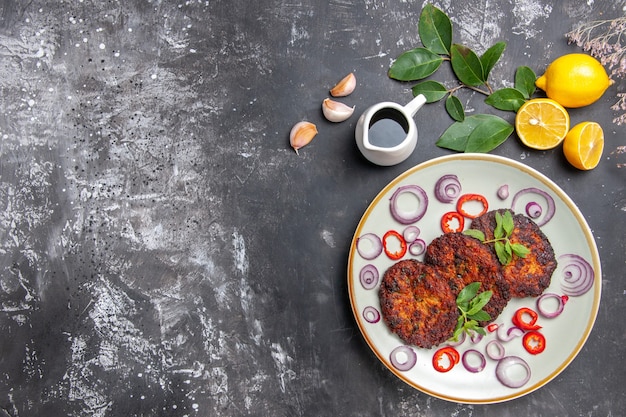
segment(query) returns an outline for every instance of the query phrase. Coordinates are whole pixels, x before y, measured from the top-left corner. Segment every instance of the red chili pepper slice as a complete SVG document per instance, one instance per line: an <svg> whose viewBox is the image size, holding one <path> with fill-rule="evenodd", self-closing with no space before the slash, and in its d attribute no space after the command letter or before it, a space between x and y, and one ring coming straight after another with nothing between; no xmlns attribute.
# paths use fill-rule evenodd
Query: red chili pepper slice
<svg viewBox="0 0 626 417"><path fill-rule="evenodd" d="M538 317L538 313L531 309L526 307L522 307L516 311L512 319L513 324L521 329L525 331L532 331L537 330L542 327L536 324Z"/></svg>
<svg viewBox="0 0 626 417"><path fill-rule="evenodd" d="M486 198L482 195L469 193L464 195L460 196L457 202L457 212L466 217L472 219L476 218L484 214L488 211L488 202ZM476 201L482 204L483 208L479 213L475 214L468 213L464 210L463 206L470 201Z"/></svg>
<svg viewBox="0 0 626 417"><path fill-rule="evenodd" d="M444 233L459 232L463 231L464 227L464 217L460 213L456 212L448 212L443 215L441 219L441 228ZM454 230L450 224L454 220L458 221L458 226Z"/></svg>
<svg viewBox="0 0 626 417"><path fill-rule="evenodd" d="M498 329L499 325L496 323L491 323L486 327L487 331L492 332L496 331Z"/></svg>
<svg viewBox="0 0 626 417"><path fill-rule="evenodd" d="M546 346L546 340L544 335L536 331L531 331L524 334L523 339L523 345L526 350L531 354L535 355L540 353L544 351Z"/></svg>
<svg viewBox="0 0 626 417"><path fill-rule="evenodd" d="M404 239L401 234L394 230L388 230L383 237L382 241L385 254L392 260L398 260L402 258L406 253L407 249L407 245ZM400 246L399 250L395 252L390 251L387 246L387 241L389 238L393 238L397 239Z"/></svg>
<svg viewBox="0 0 626 417"><path fill-rule="evenodd" d="M435 369L439 372L447 372L451 370L455 365L459 363L460 359L460 355L457 350L450 346L445 346L436 351L433 356L432 362Z"/></svg>

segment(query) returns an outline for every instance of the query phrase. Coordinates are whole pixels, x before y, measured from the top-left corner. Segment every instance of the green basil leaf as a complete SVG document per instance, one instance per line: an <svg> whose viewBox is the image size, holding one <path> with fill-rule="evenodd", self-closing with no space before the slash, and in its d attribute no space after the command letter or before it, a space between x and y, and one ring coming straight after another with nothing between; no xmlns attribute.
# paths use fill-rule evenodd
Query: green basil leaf
<svg viewBox="0 0 626 417"><path fill-rule="evenodd" d="M429 80L417 84L412 87L413 96L417 96L422 93L426 98L426 102L429 103L435 102L441 100L447 93L446 87L442 84L436 81Z"/></svg>
<svg viewBox="0 0 626 417"><path fill-rule="evenodd" d="M523 94L526 99L529 99L534 93L536 89L535 85L535 81L537 77L534 71L530 68L526 66L521 66L517 68L515 75L515 89L519 90Z"/></svg>
<svg viewBox="0 0 626 417"><path fill-rule="evenodd" d="M490 115L491 117L487 118L480 123L468 137L465 152L470 152L487 153L494 149L506 140L514 130L514 128L510 123L499 117L494 115Z"/></svg>
<svg viewBox="0 0 626 417"><path fill-rule="evenodd" d="M488 49L480 58L480 60L483 66L483 78L485 83L491 71L497 62L500 58L506 46L506 42L498 42Z"/></svg>
<svg viewBox="0 0 626 417"><path fill-rule="evenodd" d="M496 239L500 239L504 238L505 235L504 230L502 225L503 223L503 219L502 214L498 211L494 212L494 217L496 222L496 226L494 229L494 238Z"/></svg>
<svg viewBox="0 0 626 417"><path fill-rule="evenodd" d="M454 331L452 339L454 341L458 341L460 335L464 330L463 326L464 320L462 316L460 316Z"/></svg>
<svg viewBox="0 0 626 417"><path fill-rule="evenodd" d="M445 13L431 4L427 4L423 9L420 16L418 30L423 46L435 53L449 55L452 38L452 25L450 20Z"/></svg>
<svg viewBox="0 0 626 417"><path fill-rule="evenodd" d="M454 73L461 82L469 86L478 86L485 83L483 66L479 57L468 47L458 44L453 44L451 48L451 63Z"/></svg>
<svg viewBox="0 0 626 417"><path fill-rule="evenodd" d="M461 122L465 119L465 114L463 106L458 97L453 95L449 95L449 96L446 100L445 104L446 110L451 117L456 121Z"/></svg>
<svg viewBox="0 0 626 417"><path fill-rule="evenodd" d="M507 252L505 248L505 244L501 241L498 241L494 242L494 248L499 261L502 265L507 265L511 262L511 257Z"/></svg>
<svg viewBox="0 0 626 417"><path fill-rule="evenodd" d="M505 111L517 111L524 103L526 101L523 93L515 88L504 88L494 92L485 99L485 103L490 105L497 109Z"/></svg>
<svg viewBox="0 0 626 417"><path fill-rule="evenodd" d="M486 332L484 328L480 327L479 327L475 329L476 332L483 336L486 336ZM480 321L484 321L492 319L489 317L488 319L482 320Z"/></svg>
<svg viewBox="0 0 626 417"><path fill-rule="evenodd" d="M457 297L456 304L460 304L468 302L475 297L481 284L480 282L474 282L465 286L459 293Z"/></svg>
<svg viewBox="0 0 626 417"><path fill-rule="evenodd" d="M442 62L443 58L427 49L423 48L415 48L401 54L393 63L388 72L388 77L401 81L413 81L422 79L431 75L438 69Z"/></svg>
<svg viewBox="0 0 626 417"><path fill-rule="evenodd" d="M468 330L475 330L480 327L477 321L473 319L471 319L467 321L466 320L465 327Z"/></svg>
<svg viewBox="0 0 626 417"><path fill-rule="evenodd" d="M468 314L468 318L470 318L477 321L487 321L491 319L490 315L484 311L480 310L473 314ZM479 331L477 329L481 327L478 327L473 330Z"/></svg>
<svg viewBox="0 0 626 417"><path fill-rule="evenodd" d="M521 258L525 258L530 252L530 249L529 249L525 246L519 243L511 243L511 248L514 254Z"/></svg>
<svg viewBox="0 0 626 417"><path fill-rule="evenodd" d="M482 242L486 241L485 240L485 235L481 230L473 229L468 229L463 232L463 234L476 238Z"/></svg>
<svg viewBox="0 0 626 417"><path fill-rule="evenodd" d="M510 236L514 229L514 220L511 211L507 210L504 213L502 217L502 226L505 232L507 237Z"/></svg>
<svg viewBox="0 0 626 417"><path fill-rule="evenodd" d="M487 303L492 297L494 293L490 290L486 290L488 291L484 291L478 295L475 299L478 300L477 303L484 307Z"/></svg>
<svg viewBox="0 0 626 417"><path fill-rule="evenodd" d="M507 239L504 245L505 250L507 255L511 260L512 258L512 254L513 254L510 241L508 240Z"/></svg>
<svg viewBox="0 0 626 417"><path fill-rule="evenodd" d="M485 291L474 298L470 304L470 307L467 312L468 317L476 314L483 309L484 306L488 303L492 296L492 291Z"/></svg>
<svg viewBox="0 0 626 417"><path fill-rule="evenodd" d="M489 115L481 114L465 117L464 122L456 122L447 128L438 140L437 139L436 145L440 147L460 152L464 152L467 145L467 141L469 136L479 124L490 117Z"/></svg>

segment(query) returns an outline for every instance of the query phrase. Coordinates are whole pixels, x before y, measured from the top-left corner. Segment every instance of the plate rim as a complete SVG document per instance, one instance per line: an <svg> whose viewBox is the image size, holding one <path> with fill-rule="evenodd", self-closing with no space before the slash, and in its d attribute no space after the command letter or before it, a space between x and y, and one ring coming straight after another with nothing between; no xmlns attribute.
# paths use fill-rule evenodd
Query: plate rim
<svg viewBox="0 0 626 417"><path fill-rule="evenodd" d="M437 398L453 402L467 404L488 404L504 402L525 396L544 386L564 371L580 352L588 339L598 316L602 289L602 277L601 264L598 249L592 232L583 214L568 194L557 184L543 173L521 162L506 157L490 154L470 153L439 156L420 163L404 171L388 182L374 197L362 215L355 230L350 246L348 260L347 276L349 297L352 311L360 332L372 351L387 368L400 379L417 390ZM353 261L356 251L356 243L361 231L371 212L388 192L405 178L417 172L432 166L460 160L482 161L504 165L517 169L545 184L566 205L578 222L581 227L591 254L591 259L596 276L591 313L584 332L582 336L568 357L546 377L527 388L512 393L508 395L485 399L474 399L442 394L421 386L405 376L399 371L392 367L387 358L378 351L369 336L360 317L360 313L357 309L354 291L354 281Z"/></svg>

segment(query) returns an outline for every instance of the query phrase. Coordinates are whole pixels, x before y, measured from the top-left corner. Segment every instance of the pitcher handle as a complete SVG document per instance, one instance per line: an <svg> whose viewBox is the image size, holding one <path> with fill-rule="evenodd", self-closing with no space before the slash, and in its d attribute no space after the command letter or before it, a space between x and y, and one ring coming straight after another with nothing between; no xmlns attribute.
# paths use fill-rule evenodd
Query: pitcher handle
<svg viewBox="0 0 626 417"><path fill-rule="evenodd" d="M411 115L412 118L416 113L426 102L426 98L423 94L419 94L414 98L405 106L404 107L405 111Z"/></svg>

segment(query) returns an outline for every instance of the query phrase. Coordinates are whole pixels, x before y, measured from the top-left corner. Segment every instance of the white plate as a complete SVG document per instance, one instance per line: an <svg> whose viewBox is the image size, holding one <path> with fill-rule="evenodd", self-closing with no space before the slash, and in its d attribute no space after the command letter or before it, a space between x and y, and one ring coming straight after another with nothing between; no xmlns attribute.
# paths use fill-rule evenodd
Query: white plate
<svg viewBox="0 0 626 417"><path fill-rule="evenodd" d="M601 293L601 273L599 255L591 232L582 214L570 198L552 181L532 168L505 158L487 154L460 154L433 159L408 170L392 181L377 195L364 214L356 230L351 246L348 265L348 285L352 309L363 336L378 358L398 377L418 390L439 398L460 403L491 403L507 401L527 394L543 386L565 369L581 349L590 333L597 315ZM512 389L501 384L495 376L496 361L487 358L487 365L481 373L470 373L460 363L447 373L437 372L432 365L432 357L437 348L427 349L411 347L417 354L417 363L409 371L399 371L390 363L390 352L403 343L395 334L391 333L382 319L371 324L364 309L380 311L378 292L379 283L372 289L363 288L358 274L365 265L372 264L377 268L381 279L387 268L395 263L383 253L373 260L362 259L357 250L357 239L365 233L373 233L381 237L390 229L401 233L406 226L394 220L390 213L390 197L399 186L413 184L420 186L427 193L429 201L426 213L415 225L421 230L420 236L427 244L442 233L439 220L444 213L455 210L456 203L442 203L435 198L434 191L436 181L445 174L456 174L462 186L461 194L476 193L485 196L489 203L489 209L510 208L513 198L519 190L535 187L548 193L555 202L555 215L541 228L552 244L557 258L566 254L578 254L593 268L595 278L592 288L583 295L569 298L562 314L553 319L540 318L541 332L546 336L546 350L538 355L531 355L524 350L520 338L505 343L506 354L522 357L531 367L531 379L520 388ZM536 309L536 298L512 299L495 323L511 324L511 317L518 308L525 306ZM564 266L560 261L547 292L563 294L560 286L564 276ZM542 216L546 214L546 200L536 195L527 194L516 203L515 212L524 213L526 202L532 200L540 203L544 208ZM473 345L469 338L456 349L461 353L471 347L483 352L486 343L497 336L490 332L480 343ZM510 196L502 201L497 195L497 190L504 184L508 185ZM415 256L408 254L403 257L423 260L423 255ZM538 224L542 222L542 217L535 219Z"/></svg>

